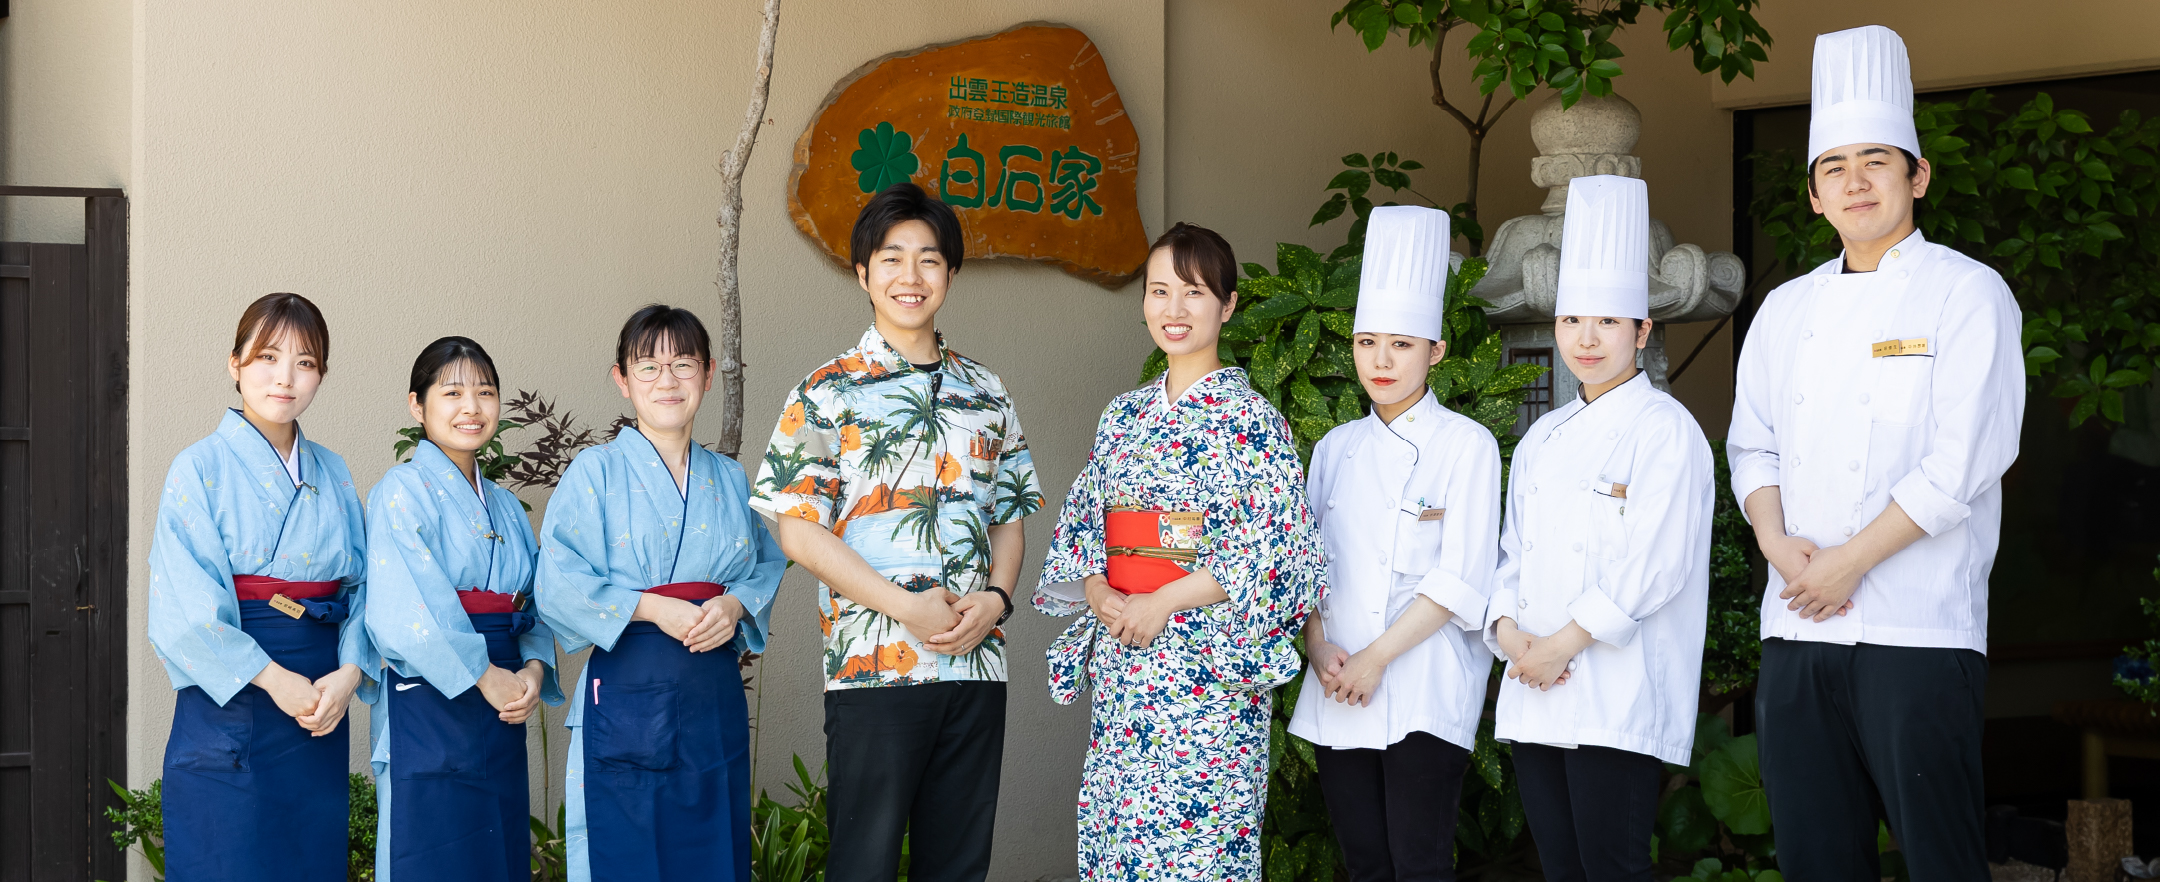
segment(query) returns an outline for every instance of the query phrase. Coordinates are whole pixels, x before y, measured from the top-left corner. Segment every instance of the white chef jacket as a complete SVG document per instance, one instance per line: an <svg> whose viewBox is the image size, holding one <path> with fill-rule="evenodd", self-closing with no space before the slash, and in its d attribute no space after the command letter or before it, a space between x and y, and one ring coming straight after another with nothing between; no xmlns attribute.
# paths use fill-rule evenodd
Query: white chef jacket
<svg viewBox="0 0 2160 882"><path fill-rule="evenodd" d="M1873 273L1843 273L1843 255L1772 291L1753 321L1738 365L1734 411L1728 441L1734 493L1741 500L1763 486L1780 486L1787 535L1803 536L1821 547L1840 545L1873 521L1893 499L1928 534L1863 575L1850 612L1817 624L1786 608L1783 577L1772 566L1762 608L1763 638L1986 650L1988 578L1999 542L2002 475L2016 457L2025 398L2020 311L2003 279L1989 267L1914 233L1891 249ZM1871 356L1876 342L1925 340L1926 354Z"/></svg>
<svg viewBox="0 0 2160 882"><path fill-rule="evenodd" d="M1391 662L1366 707L1329 699L1309 669L1288 731L1322 747L1382 749L1419 730L1470 750L1474 746L1493 658L1480 638L1494 566L1499 517L1500 458L1493 434L1479 423L1448 410L1429 392L1390 424L1373 414L1330 431L1314 450L1307 497L1319 523L1329 563L1329 588L1319 607L1325 639L1353 654L1368 647L1422 594L1454 614L1450 622ZM1422 516L1430 509L1445 512L1430 520Z"/></svg>
<svg viewBox="0 0 2160 882"><path fill-rule="evenodd" d="M1535 636L1550 636L1574 620L1597 640L1574 659L1571 679L1546 691L1503 679L1496 707L1497 739L1564 746L1598 745L1651 755L1671 764L1689 763L1693 742L1707 611L1714 477L1712 450L1687 409L1640 374L1587 404L1579 397L1534 422L1515 451L1489 621L1511 616L1519 628ZM1497 629L1487 629L1485 638L1498 654Z"/></svg>

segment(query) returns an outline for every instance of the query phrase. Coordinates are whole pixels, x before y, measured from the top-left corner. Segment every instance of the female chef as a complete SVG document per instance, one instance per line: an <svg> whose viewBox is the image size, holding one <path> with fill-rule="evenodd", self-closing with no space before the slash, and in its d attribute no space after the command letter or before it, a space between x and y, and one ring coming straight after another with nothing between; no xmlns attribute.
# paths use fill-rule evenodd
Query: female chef
<svg viewBox="0 0 2160 882"><path fill-rule="evenodd" d="M500 406L498 374L489 354L467 337L438 338L418 355L410 376L408 407L425 432L409 461L391 468L369 494L368 577L381 602L369 609L368 628L386 663L386 699L370 720L379 804L376 878L381 882L427 880L523 880L530 875L525 721L540 702L562 703L553 673L553 635L524 609L533 578L536 544L521 502L482 474L477 455L497 433Z"/></svg>
<svg viewBox="0 0 2160 882"><path fill-rule="evenodd" d="M1453 879L1453 832L1460 787L1481 717L1493 657L1481 639L1500 523L1500 461L1496 440L1487 428L1442 406L1426 385L1427 372L1442 359L1450 234L1447 214L1418 206L1375 208L1369 218L1352 348L1359 379L1374 405L1370 416L1335 428L1314 449L1308 496L1327 551L1330 590L1305 628L1310 666L1288 731L1315 744L1320 783L1351 880L1359 882Z"/></svg>
<svg viewBox="0 0 2160 882"><path fill-rule="evenodd" d="M255 300L240 318L228 364L242 407L226 410L215 433L182 451L171 464L158 509L150 557L148 636L178 694L163 769L167 871L173 879L265 880L343 878L348 853L348 734L341 722L357 688L371 701L374 651L361 624L364 545L362 510L343 459L301 435L296 419L309 407L327 370L328 329L318 308L298 294L277 293Z"/></svg>
<svg viewBox="0 0 2160 882"><path fill-rule="evenodd" d="M638 418L608 443L585 449L575 458L548 504L538 587L539 608L570 652L595 647L581 675L567 724L573 731L566 776L567 856L572 881L703 878L749 882L750 810L747 711L737 654L764 648L772 601L787 561L748 503L749 485L741 466L692 440L693 420L715 373L709 334L690 311L654 304L633 314L619 333L612 378Z"/></svg>
<svg viewBox="0 0 2160 882"><path fill-rule="evenodd" d="M1510 661L1497 703L1496 738L1512 742L1522 801L1549 880L1650 880L1652 823L1658 807L1659 761L1687 764L1691 752L1706 615L1712 495L1712 455L1690 413L1635 366L1636 351L1649 341L1647 188L1639 178L1577 177L1570 183L1556 310L1556 353L1581 382L1581 396L1534 422L1515 453L1487 642Z"/></svg>

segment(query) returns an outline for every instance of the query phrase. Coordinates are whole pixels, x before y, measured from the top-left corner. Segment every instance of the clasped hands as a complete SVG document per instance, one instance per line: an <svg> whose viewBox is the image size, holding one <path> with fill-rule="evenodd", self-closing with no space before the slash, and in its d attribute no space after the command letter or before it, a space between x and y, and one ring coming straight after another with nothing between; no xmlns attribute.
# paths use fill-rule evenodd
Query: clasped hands
<svg viewBox="0 0 2160 882"><path fill-rule="evenodd" d="M1539 637L1519 629L1512 617L1502 616L1494 624L1496 640L1510 662L1502 678L1518 680L1524 685L1545 691L1568 682L1572 675L1569 664L1596 640L1589 632L1573 621L1550 636Z"/></svg>
<svg viewBox="0 0 2160 882"><path fill-rule="evenodd" d="M1776 568L1787 584L1779 597L1788 601L1788 609L1816 622L1822 622L1834 615L1847 615L1853 607L1851 598L1868 568L1858 565L1850 546L1819 547L1805 537L1778 535L1758 536L1758 544L1768 562Z"/></svg>
<svg viewBox="0 0 2160 882"><path fill-rule="evenodd" d="M977 590L964 595L955 595L942 585L908 595L904 608L890 614L930 651L951 656L965 655L973 651L996 628L998 619L1004 614L1005 602L997 593L989 590Z"/></svg>
<svg viewBox="0 0 2160 882"><path fill-rule="evenodd" d="M272 661L250 681L268 693L279 708L315 737L330 735L345 715L352 697L364 676L358 665L346 664L319 679L313 681Z"/></svg>
<svg viewBox="0 0 2160 882"><path fill-rule="evenodd" d="M1127 594L1112 587L1104 574L1092 574L1084 580L1085 594L1090 607L1097 619L1119 643L1136 648L1146 648L1163 632L1176 609L1163 592Z"/></svg>
<svg viewBox="0 0 2160 882"><path fill-rule="evenodd" d="M1324 638L1309 637L1307 649L1314 671L1327 697L1338 702L1358 706L1368 706L1377 691L1389 660L1369 650L1353 654Z"/></svg>

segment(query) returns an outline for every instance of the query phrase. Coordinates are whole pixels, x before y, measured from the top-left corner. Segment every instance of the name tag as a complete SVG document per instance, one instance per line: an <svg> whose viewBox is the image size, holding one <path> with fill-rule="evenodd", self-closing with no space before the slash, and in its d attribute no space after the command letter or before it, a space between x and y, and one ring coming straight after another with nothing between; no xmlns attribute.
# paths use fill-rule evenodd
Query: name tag
<svg viewBox="0 0 2160 882"><path fill-rule="evenodd" d="M1614 483L1611 486L1611 495L1617 498L1625 499L1627 496L1628 484Z"/></svg>
<svg viewBox="0 0 2160 882"><path fill-rule="evenodd" d="M283 594L278 594L273 596L269 602L270 607L296 620L306 614L306 607L295 600Z"/></svg>
<svg viewBox="0 0 2160 882"><path fill-rule="evenodd" d="M1422 522L1427 521L1438 521L1444 519L1445 509L1433 508L1435 509L1424 509L1419 515L1418 520Z"/></svg>
<svg viewBox="0 0 2160 882"><path fill-rule="evenodd" d="M1871 345L1871 357L1876 358L1898 356L1929 355L1928 338L1907 338L1881 341Z"/></svg>

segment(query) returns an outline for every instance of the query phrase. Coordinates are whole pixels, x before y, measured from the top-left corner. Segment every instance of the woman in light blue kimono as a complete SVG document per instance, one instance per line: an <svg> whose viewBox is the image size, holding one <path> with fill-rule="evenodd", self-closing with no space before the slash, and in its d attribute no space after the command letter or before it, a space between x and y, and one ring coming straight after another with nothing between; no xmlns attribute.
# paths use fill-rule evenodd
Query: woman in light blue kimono
<svg viewBox="0 0 2160 882"><path fill-rule="evenodd" d="M312 401L327 370L328 331L319 310L302 296L282 292L257 299L242 315L228 363L242 406L225 412L216 431L174 458L160 500L149 558L148 637L178 694L163 766L167 871L172 879L273 880L343 878L347 868L348 734L341 721L357 688L371 701L376 656L359 621L363 580L362 510L343 459L303 437L296 420Z"/></svg>
<svg viewBox="0 0 2160 882"><path fill-rule="evenodd" d="M422 350L410 377L409 408L426 433L408 462L391 468L369 494L368 577L379 602L368 614L367 626L386 663L384 700L371 720L379 805L377 882L433 880L505 882L530 878L526 720L540 702L562 703L553 673L553 635L526 609L537 546L521 502L481 474L477 456L497 432L500 408L496 367L481 346L465 337L444 337Z"/></svg>
<svg viewBox="0 0 2160 882"><path fill-rule="evenodd" d="M737 653L763 650L772 602L786 559L748 504L749 486L741 466L694 443L691 423L715 372L705 327L688 311L655 304L635 313L620 333L612 379L634 408L638 425L577 455L548 503L537 583L538 607L568 652L594 647L576 687L568 724L573 733L566 776L567 856L572 882L698 878L749 882L750 811L747 712Z"/></svg>

